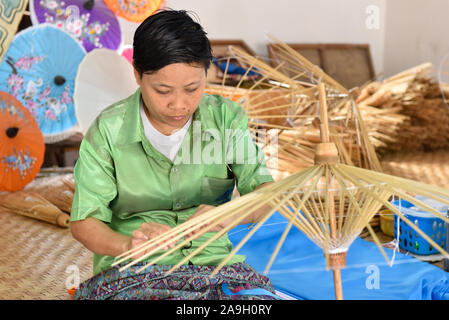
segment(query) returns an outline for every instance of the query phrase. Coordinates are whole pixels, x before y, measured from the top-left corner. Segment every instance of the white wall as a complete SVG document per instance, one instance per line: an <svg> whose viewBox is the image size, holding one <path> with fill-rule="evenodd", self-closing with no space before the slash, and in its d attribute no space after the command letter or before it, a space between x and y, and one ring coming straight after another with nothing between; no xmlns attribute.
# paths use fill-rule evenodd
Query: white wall
<svg viewBox="0 0 449 320"><path fill-rule="evenodd" d="M184 9L194 11L211 39L242 39L261 56L266 56L267 34L271 34L286 42L311 43L370 43L371 53L376 73L383 78L425 62L431 62L436 66L434 75L438 76L442 71L448 70L445 81L449 82L449 0L166 0L167 6L174 9ZM367 24L371 14L366 11L372 5L379 9L379 28L370 28ZM126 43L132 44L132 37L137 24L124 22L121 18Z"/></svg>
<svg viewBox="0 0 449 320"><path fill-rule="evenodd" d="M424 62L432 62L435 66L435 70L434 75L437 75L441 65L449 53L449 0L386 0L386 29L384 61L385 76L392 75L403 70ZM449 64L442 67L449 71Z"/></svg>
<svg viewBox="0 0 449 320"><path fill-rule="evenodd" d="M268 40L265 34L271 34L286 42L307 43L366 43L370 44L372 58L376 73L380 73L383 69L384 49L384 32L385 0L226 0L166 0L167 7L174 9L180 9L191 10L197 14L201 24L207 32L210 39L242 39L255 51L262 56L267 56L266 47ZM368 16L366 10L369 5L375 5L379 10L380 17L379 28L370 29L366 23ZM135 24L121 22L125 36L125 42L132 44L132 35L136 27Z"/></svg>

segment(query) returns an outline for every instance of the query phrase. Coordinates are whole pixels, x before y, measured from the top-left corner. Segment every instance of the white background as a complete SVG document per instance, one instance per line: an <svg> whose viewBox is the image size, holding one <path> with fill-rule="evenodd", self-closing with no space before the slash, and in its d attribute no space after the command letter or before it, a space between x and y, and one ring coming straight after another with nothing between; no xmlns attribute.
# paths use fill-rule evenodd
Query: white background
<svg viewBox="0 0 449 320"><path fill-rule="evenodd" d="M449 52L449 0L166 0L167 7L174 9L183 9L195 12L210 39L242 39L259 55L266 56L267 34L271 34L286 42L297 43L369 43L375 71L382 78L389 76L408 68L424 62L431 62L438 68L443 59ZM379 17L378 29L367 26L370 17L366 9L371 6L378 7ZM138 25L121 21L126 43L132 44L133 32Z"/></svg>

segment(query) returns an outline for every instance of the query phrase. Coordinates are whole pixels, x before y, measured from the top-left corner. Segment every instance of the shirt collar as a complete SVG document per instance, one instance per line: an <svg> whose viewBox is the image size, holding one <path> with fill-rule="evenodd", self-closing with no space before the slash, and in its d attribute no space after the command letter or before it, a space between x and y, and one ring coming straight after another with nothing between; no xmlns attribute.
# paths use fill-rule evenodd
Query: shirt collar
<svg viewBox="0 0 449 320"><path fill-rule="evenodd" d="M139 87L136 92L124 101L126 108L122 125L119 131L119 136L117 140L118 145L134 143L142 141L143 132L143 125L139 111L140 103L141 91ZM197 109L193 114L192 121L200 121L201 125L201 131L203 135L208 134L216 140L221 140L221 138L217 131L222 131L217 126L216 122L213 116L213 111L209 109L216 106L212 105L210 107L207 101L209 94L204 94Z"/></svg>

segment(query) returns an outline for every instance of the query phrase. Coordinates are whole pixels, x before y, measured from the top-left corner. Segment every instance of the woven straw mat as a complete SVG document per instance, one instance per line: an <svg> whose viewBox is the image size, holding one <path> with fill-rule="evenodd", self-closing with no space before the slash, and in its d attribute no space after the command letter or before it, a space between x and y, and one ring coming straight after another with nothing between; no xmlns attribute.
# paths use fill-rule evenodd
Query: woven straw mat
<svg viewBox="0 0 449 320"><path fill-rule="evenodd" d="M11 213L0 212L0 299L17 300L29 300L33 299L48 300L69 300L73 298L68 292L67 287L76 282L77 275L81 282L92 276L92 264L93 254L73 238L68 228L62 228L48 223Z"/></svg>

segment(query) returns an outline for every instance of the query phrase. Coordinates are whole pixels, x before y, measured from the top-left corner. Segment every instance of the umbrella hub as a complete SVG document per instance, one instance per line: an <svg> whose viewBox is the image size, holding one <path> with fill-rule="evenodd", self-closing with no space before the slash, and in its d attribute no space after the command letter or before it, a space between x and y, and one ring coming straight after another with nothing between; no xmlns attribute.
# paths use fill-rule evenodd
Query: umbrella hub
<svg viewBox="0 0 449 320"><path fill-rule="evenodd" d="M334 253L330 253L329 256L328 264L328 268L332 270L341 269L345 268L346 264L346 259L347 253L345 250L344 252Z"/></svg>
<svg viewBox="0 0 449 320"><path fill-rule="evenodd" d="M323 164L325 163L330 164L334 164L338 162L338 151L334 142L331 143L319 143L316 148L314 160L315 164Z"/></svg>
<svg viewBox="0 0 449 320"><path fill-rule="evenodd" d="M13 138L17 136L19 129L20 128L14 127L9 127L8 129L7 127L6 134L9 138Z"/></svg>
<svg viewBox="0 0 449 320"><path fill-rule="evenodd" d="M91 11L93 8L95 3L94 0L89 0L85 1L83 5L84 9Z"/></svg>
<svg viewBox="0 0 449 320"><path fill-rule="evenodd" d="M54 82L55 84L59 86L63 85L66 81L66 80L63 76L57 75L56 77L55 75Z"/></svg>

